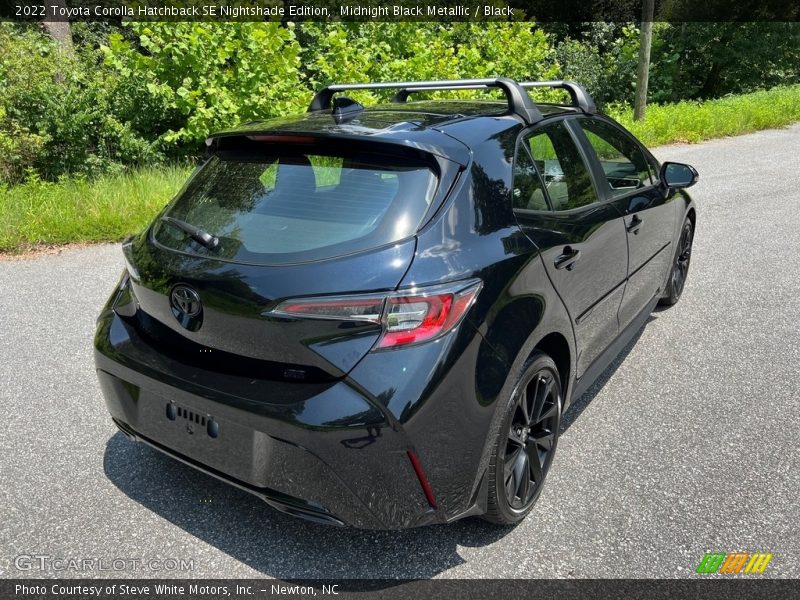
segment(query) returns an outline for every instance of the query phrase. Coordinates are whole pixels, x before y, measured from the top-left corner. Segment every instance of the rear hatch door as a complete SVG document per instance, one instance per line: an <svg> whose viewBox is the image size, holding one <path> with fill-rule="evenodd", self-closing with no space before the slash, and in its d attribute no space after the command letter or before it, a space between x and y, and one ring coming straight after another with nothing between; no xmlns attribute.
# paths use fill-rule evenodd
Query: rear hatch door
<svg viewBox="0 0 800 600"><path fill-rule="evenodd" d="M290 298L366 294L363 311L372 314L371 295L395 289L412 263L418 229L445 198L461 166L423 151L373 142L340 141L302 136L282 137L259 136L237 144L232 142L209 158L147 231L124 247L137 309L131 321L163 350L183 360L200 361L217 369L260 378L317 381L342 377L371 349L381 334L381 325L373 319L297 318L274 310Z"/></svg>

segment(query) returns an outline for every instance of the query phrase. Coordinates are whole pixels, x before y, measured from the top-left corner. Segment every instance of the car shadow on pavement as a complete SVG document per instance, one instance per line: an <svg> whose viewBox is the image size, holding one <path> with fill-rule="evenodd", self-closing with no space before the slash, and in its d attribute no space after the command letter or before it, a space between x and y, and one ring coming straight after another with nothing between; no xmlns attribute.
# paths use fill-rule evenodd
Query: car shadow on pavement
<svg viewBox="0 0 800 600"><path fill-rule="evenodd" d="M561 434L568 430L571 425L575 422L603 388L624 361L635 346L649 323L657 319L657 315L651 314L642 326L612 362L584 394L575 400L569 407L563 415L560 430Z"/></svg>
<svg viewBox="0 0 800 600"><path fill-rule="evenodd" d="M512 531L514 527L498 527L472 517L449 525L437 525L398 531L372 531L320 525L282 514L253 496L170 458L140 443L133 442L118 432L108 439L104 459L104 471L109 480L127 496L193 536L215 547L263 575L278 578L429 578L465 562L458 552L459 546L482 547L497 541ZM195 576L218 577L225 573L225 567L217 562L212 566L195 556ZM181 547L172 534L167 534L171 548ZM189 545L185 558L193 558Z"/></svg>
<svg viewBox="0 0 800 600"><path fill-rule="evenodd" d="M119 432L108 439L104 459L104 471L109 480L127 496L193 536L213 546L263 575L282 579L301 578L382 578L429 578L466 562L457 551L459 547L484 547L500 540L513 531L515 527L498 527L475 518L469 518L447 525L437 525L398 531L371 531L320 525L282 514L251 495L168 457L140 443L132 442ZM572 404L562 419L562 434L575 422L621 365L644 331L646 323L588 391ZM206 566L198 558L196 575L219 577L222 566ZM650 315L647 324L658 317Z"/></svg>

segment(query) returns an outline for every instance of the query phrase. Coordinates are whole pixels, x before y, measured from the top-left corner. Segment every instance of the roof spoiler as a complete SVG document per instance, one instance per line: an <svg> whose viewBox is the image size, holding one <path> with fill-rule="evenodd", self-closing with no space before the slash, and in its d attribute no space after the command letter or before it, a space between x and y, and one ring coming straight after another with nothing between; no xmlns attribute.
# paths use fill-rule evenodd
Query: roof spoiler
<svg viewBox="0 0 800 600"><path fill-rule="evenodd" d="M401 103L406 102L410 95L418 92L475 89L501 89L506 96L510 111L520 117L528 124L536 123L544 117L526 90L533 88L563 89L570 94L573 106L588 114L598 113L597 108L592 98L582 86L572 81L532 81L520 83L508 78L490 78L488 79L468 79L429 81L341 84L335 84L325 87L315 94L308 111L311 112L331 109L334 94L348 90L387 89L398 89L391 101Z"/></svg>

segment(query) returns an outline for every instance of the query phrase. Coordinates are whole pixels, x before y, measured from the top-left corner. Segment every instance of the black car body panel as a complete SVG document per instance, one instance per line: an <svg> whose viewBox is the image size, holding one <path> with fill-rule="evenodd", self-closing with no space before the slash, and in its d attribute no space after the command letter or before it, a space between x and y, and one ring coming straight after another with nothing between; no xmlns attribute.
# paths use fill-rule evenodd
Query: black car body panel
<svg viewBox="0 0 800 600"><path fill-rule="evenodd" d="M314 144L313 139L377 151L385 144L430 162L438 185L414 235L347 254L272 264L267 256L259 264L218 256L194 241L177 249L155 239L159 221L124 246L128 269L99 317L95 345L96 366L109 412L124 434L260 496L279 510L321 522L371 528L401 528L448 521L487 510L487 470L506 399L525 360L537 349L554 358L563 384L565 406L586 389L664 292L677 236L686 214L694 218L694 206L685 191L665 189L659 181L624 193L598 185L610 168L596 159L578 121L587 117L617 128L609 119L570 107L540 105L542 120L531 125L499 103L458 101L379 106L358 112L356 119L340 123L325 111L268 122L248 124L208 139L211 156L236 148L259 152L260 144ZM547 123L563 122L590 173L596 202L570 210L517 210L512 202L520 146ZM455 283L468 290L462 316L428 340L385 345L390 302L412 310L417 299L391 299L418 291L447 289ZM349 318L332 312L312 319L292 312L319 298L335 307L363 297L383 308L383 317ZM180 303L179 288L197 296L197 313ZM454 307L463 293L455 287L450 297ZM654 170L659 164L640 146Z"/></svg>
<svg viewBox="0 0 800 600"><path fill-rule="evenodd" d="M141 310L139 314L143 319L155 321L153 329L169 330L172 337L182 340L189 334L173 315L169 297L171 290L179 283L191 286L203 297L202 325L189 336L194 344L247 358L310 366L319 371L318 376L342 377L370 349L378 337L379 327L369 323L351 323L346 350L340 347L341 322L288 322L269 313L281 299L310 295L319 289L320 280L330 280L327 289L331 294L391 290L397 287L412 261L416 244L414 239L370 252L321 262L278 266L244 265L179 254L147 242L134 244L133 257L140 278L131 280L131 288Z"/></svg>

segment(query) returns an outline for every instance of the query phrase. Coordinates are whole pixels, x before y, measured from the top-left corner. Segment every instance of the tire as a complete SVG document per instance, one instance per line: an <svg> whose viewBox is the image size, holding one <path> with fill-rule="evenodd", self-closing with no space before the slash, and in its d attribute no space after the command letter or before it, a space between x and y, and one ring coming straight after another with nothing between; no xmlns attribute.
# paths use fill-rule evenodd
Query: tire
<svg viewBox="0 0 800 600"><path fill-rule="evenodd" d="M505 412L491 454L488 475L488 497L487 510L482 518L493 523L503 525L513 525L523 520L533 507L541 492L555 453L559 434L562 406L562 388L557 368L551 357L536 351L526 362L510 396L505 402Z"/></svg>
<svg viewBox="0 0 800 600"><path fill-rule="evenodd" d="M687 218L683 223L676 250L670 269L667 285L664 296L660 299L659 304L663 306L671 306L677 303L680 298L683 291L688 274L690 264L694 230L691 220Z"/></svg>

